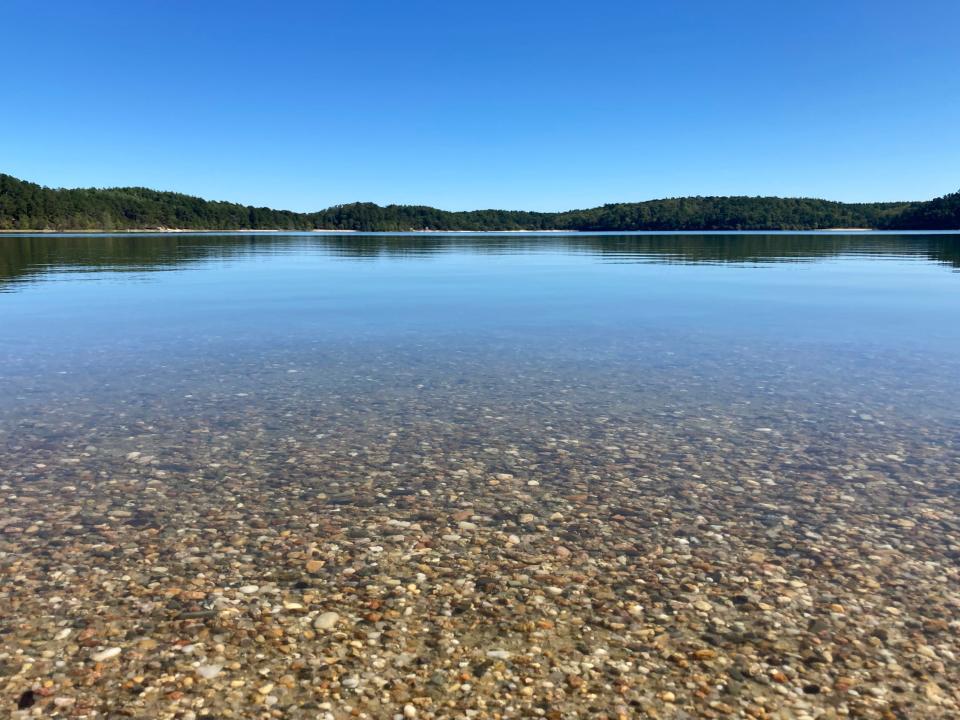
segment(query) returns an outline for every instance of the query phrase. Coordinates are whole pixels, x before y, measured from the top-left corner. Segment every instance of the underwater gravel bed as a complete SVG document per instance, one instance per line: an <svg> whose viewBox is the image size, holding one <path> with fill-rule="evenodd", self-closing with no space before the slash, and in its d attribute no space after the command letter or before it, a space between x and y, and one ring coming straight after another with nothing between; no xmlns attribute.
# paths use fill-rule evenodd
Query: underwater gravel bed
<svg viewBox="0 0 960 720"><path fill-rule="evenodd" d="M272 718L683 718L948 718L960 713L960 431L954 399L942 391L958 368L908 353L876 359L864 373L862 353L799 347L715 346L673 356L669 339L654 336L584 350L547 343L535 352L508 342L479 344L406 342L279 348L257 355L153 359L76 355L70 373L37 379L30 366L53 361L8 353L0 380L17 389L0 408L0 684L5 715L13 717Z"/></svg>

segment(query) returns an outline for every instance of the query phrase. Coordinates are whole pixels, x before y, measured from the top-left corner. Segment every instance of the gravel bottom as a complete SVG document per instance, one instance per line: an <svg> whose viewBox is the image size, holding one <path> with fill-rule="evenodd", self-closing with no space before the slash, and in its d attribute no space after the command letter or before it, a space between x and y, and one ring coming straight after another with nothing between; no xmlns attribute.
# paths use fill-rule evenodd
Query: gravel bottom
<svg viewBox="0 0 960 720"><path fill-rule="evenodd" d="M686 366L667 360L637 376L634 363L608 356L600 372L592 364L511 356L508 349L461 357L396 348L389 352L312 363L290 358L166 369L155 362L109 380L104 374L44 378L42 393L7 368L18 394L0 408L0 714L6 717L271 718L949 718L960 714L960 422L936 387L898 382L898 367L856 381L856 362L834 358L827 383L822 365L765 355L762 361L729 349Z"/></svg>

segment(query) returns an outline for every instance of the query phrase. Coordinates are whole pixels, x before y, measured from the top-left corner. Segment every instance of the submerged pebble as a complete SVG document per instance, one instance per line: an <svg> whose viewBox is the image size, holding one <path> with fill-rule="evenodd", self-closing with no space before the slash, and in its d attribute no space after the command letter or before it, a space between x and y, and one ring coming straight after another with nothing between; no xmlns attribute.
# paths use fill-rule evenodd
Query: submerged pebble
<svg viewBox="0 0 960 720"><path fill-rule="evenodd" d="M96 662L103 662L116 657L121 654L122 650L118 647L112 647L91 655L91 659Z"/></svg>
<svg viewBox="0 0 960 720"><path fill-rule="evenodd" d="M335 612L324 612L316 617L314 621L314 627L323 630L327 630L336 626L340 619L340 616Z"/></svg>

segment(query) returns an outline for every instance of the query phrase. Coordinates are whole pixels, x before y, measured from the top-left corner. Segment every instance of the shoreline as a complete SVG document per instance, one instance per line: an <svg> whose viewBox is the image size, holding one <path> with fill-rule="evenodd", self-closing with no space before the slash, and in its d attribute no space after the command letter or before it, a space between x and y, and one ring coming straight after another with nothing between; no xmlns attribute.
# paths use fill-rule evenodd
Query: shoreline
<svg viewBox="0 0 960 720"><path fill-rule="evenodd" d="M218 234L431 234L526 234L530 235L569 234L593 235L599 234L752 234L779 233L783 234L836 233L885 233L889 234L912 233L956 233L960 231L947 229L938 230L916 229L894 230L883 230L875 228L820 228L798 229L750 229L744 230L722 229L688 229L654 230L637 229L625 230L575 230L555 229L533 230L524 229L510 230L478 230L462 229L440 230L429 229L389 230L323 229L300 230L272 229L223 229L143 228L114 230L85 228L56 230L46 229L0 229L0 236L35 235L103 235Z"/></svg>
<svg viewBox="0 0 960 720"><path fill-rule="evenodd" d="M117 230L95 229L0 229L0 236L77 235L178 235L201 234L222 235L245 234L282 235L338 235L347 234L370 235L409 235L413 234L434 235L631 235L689 235L708 234L712 235L769 234L834 234L851 233L895 235L902 234L960 234L960 229L898 229L894 230L873 228L834 227L830 228L789 229L687 229L653 230L640 229L626 230L575 230L555 229L533 230L524 229L512 230L470 230L466 229L446 230L423 229L417 230L374 230L332 229L292 230L275 228L269 229L229 229L141 228Z"/></svg>

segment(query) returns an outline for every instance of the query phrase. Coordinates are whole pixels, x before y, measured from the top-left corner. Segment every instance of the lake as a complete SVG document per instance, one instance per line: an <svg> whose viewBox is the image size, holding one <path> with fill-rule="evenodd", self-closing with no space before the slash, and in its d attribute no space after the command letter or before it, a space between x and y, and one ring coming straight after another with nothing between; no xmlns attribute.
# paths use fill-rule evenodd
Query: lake
<svg viewBox="0 0 960 720"><path fill-rule="evenodd" d="M519 717L711 717L750 712L755 717L932 717L957 701L960 580L960 234L819 233L657 234L307 234L0 235L0 679L9 683L8 701L29 709L31 683L52 680L63 713L162 717L268 717L404 717Z"/></svg>

